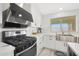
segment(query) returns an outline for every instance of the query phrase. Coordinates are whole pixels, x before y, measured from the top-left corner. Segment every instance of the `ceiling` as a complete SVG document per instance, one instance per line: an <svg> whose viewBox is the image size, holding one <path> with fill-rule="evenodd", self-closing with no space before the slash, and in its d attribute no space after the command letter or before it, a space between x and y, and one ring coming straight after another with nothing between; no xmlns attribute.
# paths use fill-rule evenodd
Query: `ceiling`
<svg viewBox="0 0 79 59"><path fill-rule="evenodd" d="M45 15L58 12L63 11L67 11L72 10L79 9L79 3L39 3L37 4L36 4L38 8L43 15ZM59 10L60 7L60 9L63 8L63 10Z"/></svg>

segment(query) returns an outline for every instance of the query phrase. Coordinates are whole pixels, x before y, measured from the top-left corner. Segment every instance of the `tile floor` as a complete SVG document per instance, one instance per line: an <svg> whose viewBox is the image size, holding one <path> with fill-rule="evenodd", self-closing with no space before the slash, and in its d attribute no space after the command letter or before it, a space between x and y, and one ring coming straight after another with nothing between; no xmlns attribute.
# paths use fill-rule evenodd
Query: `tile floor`
<svg viewBox="0 0 79 59"><path fill-rule="evenodd" d="M43 48L40 54L38 55L41 56L55 56L54 53L55 51L47 48Z"/></svg>

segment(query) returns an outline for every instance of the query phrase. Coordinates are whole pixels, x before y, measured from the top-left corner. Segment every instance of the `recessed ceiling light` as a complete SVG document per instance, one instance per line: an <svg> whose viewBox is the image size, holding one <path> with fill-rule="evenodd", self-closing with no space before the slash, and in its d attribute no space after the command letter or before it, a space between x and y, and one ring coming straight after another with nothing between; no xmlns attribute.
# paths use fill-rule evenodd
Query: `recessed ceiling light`
<svg viewBox="0 0 79 59"><path fill-rule="evenodd" d="M17 15L20 17L22 17L22 14Z"/></svg>
<svg viewBox="0 0 79 59"><path fill-rule="evenodd" d="M63 10L63 8L59 8L59 10Z"/></svg>

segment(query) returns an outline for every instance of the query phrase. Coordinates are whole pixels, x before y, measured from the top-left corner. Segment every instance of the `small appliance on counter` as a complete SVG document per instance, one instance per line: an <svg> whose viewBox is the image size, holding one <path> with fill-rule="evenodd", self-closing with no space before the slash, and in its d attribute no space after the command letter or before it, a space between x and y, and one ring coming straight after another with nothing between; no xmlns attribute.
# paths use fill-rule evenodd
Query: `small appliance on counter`
<svg viewBox="0 0 79 59"><path fill-rule="evenodd" d="M32 35L36 35L42 33L42 29L39 27L34 27L32 30Z"/></svg>
<svg viewBox="0 0 79 59"><path fill-rule="evenodd" d="M37 29L37 33L42 33L42 28L38 27Z"/></svg>

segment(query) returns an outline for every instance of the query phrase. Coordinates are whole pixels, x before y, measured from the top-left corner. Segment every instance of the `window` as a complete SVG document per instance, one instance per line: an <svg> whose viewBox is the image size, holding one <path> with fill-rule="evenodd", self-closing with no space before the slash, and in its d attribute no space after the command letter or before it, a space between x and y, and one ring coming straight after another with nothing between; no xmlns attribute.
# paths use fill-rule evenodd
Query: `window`
<svg viewBox="0 0 79 59"><path fill-rule="evenodd" d="M60 28L60 24L51 24L51 28L53 32L57 32L61 31Z"/></svg>
<svg viewBox="0 0 79 59"><path fill-rule="evenodd" d="M62 27L63 32L64 31L68 31L69 25L68 24L64 24L63 22Z"/></svg>
<svg viewBox="0 0 79 59"><path fill-rule="evenodd" d="M51 24L52 30L52 31L56 32L67 31L68 31L68 24Z"/></svg>
<svg viewBox="0 0 79 59"><path fill-rule="evenodd" d="M50 27L53 33L54 32L60 32L64 31L65 32L69 32L76 31L76 25L75 20L76 22L75 17L76 16L67 16L69 17L56 18L52 19L54 18L50 19Z"/></svg>

